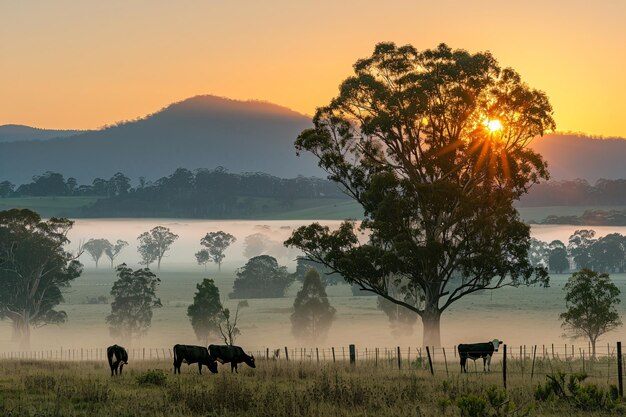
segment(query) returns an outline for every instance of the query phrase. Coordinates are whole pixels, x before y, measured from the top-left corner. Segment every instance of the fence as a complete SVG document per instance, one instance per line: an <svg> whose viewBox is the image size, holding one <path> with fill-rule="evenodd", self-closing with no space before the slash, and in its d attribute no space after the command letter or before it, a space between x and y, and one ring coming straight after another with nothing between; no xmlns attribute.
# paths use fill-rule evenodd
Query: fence
<svg viewBox="0 0 626 417"><path fill-rule="evenodd" d="M595 355L590 355L591 347L572 344L529 345L509 346L504 344L491 360L490 372L501 372L503 377L503 385L507 387L507 377L512 375L531 380L543 374L584 372L591 378L606 379L607 383L617 382L620 395L623 395L623 375L624 359L620 342L613 346L609 344L597 347ZM348 362L355 366L367 366L421 370L434 374L444 373L447 377L453 372L460 372L460 366L456 346L442 347L365 347L357 348L354 344L349 346L324 348L294 348L284 347L250 351L257 360L327 363ZM57 361L93 361L106 360L106 348L64 348L59 349L0 353L0 359L50 360ZM143 348L128 348L129 361L148 360L172 360L172 348ZM482 360L472 362L468 360L468 367L472 373L482 372Z"/></svg>

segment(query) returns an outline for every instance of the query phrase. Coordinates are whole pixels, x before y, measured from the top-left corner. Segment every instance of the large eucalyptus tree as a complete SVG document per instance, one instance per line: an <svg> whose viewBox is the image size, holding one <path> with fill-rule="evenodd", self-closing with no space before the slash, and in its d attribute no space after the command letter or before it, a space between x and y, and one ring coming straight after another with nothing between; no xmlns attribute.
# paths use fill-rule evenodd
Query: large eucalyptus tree
<svg viewBox="0 0 626 417"><path fill-rule="evenodd" d="M341 84L339 94L327 106L318 108L314 117L314 128L303 131L296 141L297 151L310 151L319 158L319 165L363 208L365 220L359 225L347 220L335 231L316 223L297 229L285 243L300 248L308 257L329 267L349 281L413 311L421 317L424 327L423 344L440 345L440 315L456 301L479 290L547 282L546 271L533 268L528 261L529 227L522 222L512 204L535 183L548 176L545 160L526 146L534 137L555 128L551 106L545 94L527 86L511 68L502 69L490 53L470 53L440 45L435 49L419 51L410 45L399 47L392 43L377 44L372 56L355 62L354 74Z"/></svg>

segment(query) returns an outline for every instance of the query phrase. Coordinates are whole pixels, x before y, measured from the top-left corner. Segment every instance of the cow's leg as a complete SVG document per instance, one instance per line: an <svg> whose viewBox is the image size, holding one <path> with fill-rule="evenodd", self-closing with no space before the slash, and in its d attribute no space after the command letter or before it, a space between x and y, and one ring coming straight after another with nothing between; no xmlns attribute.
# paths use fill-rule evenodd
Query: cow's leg
<svg viewBox="0 0 626 417"><path fill-rule="evenodd" d="M199 374L201 375L202 368L202 364L200 361L198 365L199 367Z"/></svg>
<svg viewBox="0 0 626 417"><path fill-rule="evenodd" d="M467 363L467 358L463 357L461 357L460 362L461 368L461 372L467 373L466 365Z"/></svg>
<svg viewBox="0 0 626 417"><path fill-rule="evenodd" d="M122 375L122 371L124 364L124 362L121 362L119 369L119 375Z"/></svg>
<svg viewBox="0 0 626 417"><path fill-rule="evenodd" d="M486 361L487 363L487 369L490 373L490 369L491 357L492 359L491 355L487 355Z"/></svg>
<svg viewBox="0 0 626 417"><path fill-rule="evenodd" d="M237 373L238 373L237 366L237 362L231 362L231 372L232 374L233 370Z"/></svg>

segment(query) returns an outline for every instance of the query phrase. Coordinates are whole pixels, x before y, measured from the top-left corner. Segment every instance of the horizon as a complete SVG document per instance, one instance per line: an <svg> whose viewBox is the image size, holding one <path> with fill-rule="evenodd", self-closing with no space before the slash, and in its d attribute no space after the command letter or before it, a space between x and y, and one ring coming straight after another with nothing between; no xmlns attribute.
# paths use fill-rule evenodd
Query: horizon
<svg viewBox="0 0 626 417"><path fill-rule="evenodd" d="M528 2L523 5L487 1L461 5L446 1L435 5L408 4L399 0L386 7L393 25L380 22L376 7L367 3L334 5L336 13L321 22L309 23L306 18L320 6L310 1L287 6L275 1L261 5L249 3L246 7L208 4L192 1L174 4L144 0L128 4L120 2L94 3L56 2L52 4L6 3L0 6L0 48L5 58L0 74L11 82L1 86L0 124L16 124L54 129L92 129L150 114L162 106L202 93L242 100L260 100L278 104L309 115L337 94L339 83L350 74L353 62L370 54L377 42L392 41L399 45L412 44L420 50L436 47L440 43L472 52L490 51L502 67L514 67L528 84L547 93L554 107L558 132L584 132L592 136L626 137L626 121L620 117L626 86L621 73L626 55L626 34L620 24L626 5L608 0L590 5L583 1ZM590 76L601 66L602 77ZM445 16L446 26L437 25L441 16Z"/></svg>

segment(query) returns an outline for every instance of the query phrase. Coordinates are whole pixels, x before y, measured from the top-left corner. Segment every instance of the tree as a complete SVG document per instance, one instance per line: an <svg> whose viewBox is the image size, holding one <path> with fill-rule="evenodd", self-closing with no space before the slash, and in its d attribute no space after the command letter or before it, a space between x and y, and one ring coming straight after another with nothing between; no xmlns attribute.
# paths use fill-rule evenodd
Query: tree
<svg viewBox="0 0 626 417"><path fill-rule="evenodd" d="M146 334L151 325L154 309L162 306L160 299L156 295L156 290L161 280L147 268L134 270L122 264L116 267L116 273L119 279L114 282L111 293L114 299L111 305L111 314L106 317L106 321L109 325L112 336L119 337L130 342L133 338Z"/></svg>
<svg viewBox="0 0 626 417"><path fill-rule="evenodd" d="M15 186L15 185L8 181L3 181L1 182L0 183L0 198L5 198L11 196L14 190Z"/></svg>
<svg viewBox="0 0 626 417"><path fill-rule="evenodd" d="M202 282L196 285L197 291L194 296L193 304L188 307L187 314L190 319L191 324L198 339L204 342L206 346L210 335L221 335L220 330L220 323L224 320L223 307L220 298L219 290L212 279L204 279Z"/></svg>
<svg viewBox="0 0 626 417"><path fill-rule="evenodd" d="M249 259L246 265L236 271L237 278L234 280L233 291L230 295L231 298L241 299L246 298L277 298L284 297L287 287L294 281L294 277L288 273L286 267L278 265L277 261L274 257L267 255L262 255Z"/></svg>
<svg viewBox="0 0 626 417"><path fill-rule="evenodd" d="M72 281L81 275L82 265L76 260L77 256L64 250L64 246L69 243L67 236L74 222L63 218L52 218L44 222L37 213L26 209L14 209L0 212L0 319L11 319L15 338L20 340L22 349L29 349L31 328L51 324L59 324L66 321L67 316L65 312L55 308L64 301L63 290L69 287Z"/></svg>
<svg viewBox="0 0 626 417"><path fill-rule="evenodd" d="M593 230L584 229L580 230L576 230L569 238L568 245L568 250L578 269L591 268L592 261L589 250L590 248L596 240L594 239L596 232Z"/></svg>
<svg viewBox="0 0 626 417"><path fill-rule="evenodd" d="M624 245L624 237L618 233L612 233L598 239L589 246L589 256L591 261L591 265L595 271L604 272L619 272L623 267L624 259L626 255Z"/></svg>
<svg viewBox="0 0 626 417"><path fill-rule="evenodd" d="M562 322L562 326L573 337L587 337L592 344L592 353L595 357L596 349L596 342L598 337L622 325L616 306L620 303L620 291L606 273L599 274L587 268L573 274L564 287L566 294L565 298L567 311L559 315Z"/></svg>
<svg viewBox="0 0 626 417"><path fill-rule="evenodd" d="M377 307L385 313L389 320L392 334L396 337L410 336L413 332L413 328L419 316L413 311L390 301L386 298L377 295ZM388 294L394 298L398 298L403 297L403 302L417 307L423 300L419 299L421 292L414 292L402 291L402 287L407 283L400 281L398 286L391 283L388 286ZM397 280L391 279L392 283Z"/></svg>
<svg viewBox="0 0 626 417"><path fill-rule="evenodd" d="M206 272L206 266L210 261L211 263L211 258L209 253L207 249L201 249L201 250L195 253L195 257L199 265L204 265L205 270Z"/></svg>
<svg viewBox="0 0 626 417"><path fill-rule="evenodd" d="M221 263L225 257L224 252L230 245L236 241L236 238L231 234L221 231L216 232L211 232L206 234L200 241L201 245L207 248L210 257L213 262L217 263L218 268L221 272Z"/></svg>
<svg viewBox="0 0 626 417"><path fill-rule="evenodd" d="M107 239L91 239L84 244L83 248L92 258L95 262L97 269L99 260L102 256L107 250L111 250L113 246Z"/></svg>
<svg viewBox="0 0 626 417"><path fill-rule="evenodd" d="M266 253L270 244L270 239L265 235L261 233L257 233L246 236L244 240L244 256L248 258L261 255Z"/></svg>
<svg viewBox="0 0 626 417"><path fill-rule="evenodd" d="M565 244L559 240L555 240L549 244L548 248L549 252L548 263L549 270L559 274L563 273L569 269L569 264L567 250Z"/></svg>
<svg viewBox="0 0 626 417"><path fill-rule="evenodd" d="M528 258L531 265L536 266L541 266L545 267L548 263L548 254L549 252L547 243L542 241L535 238L530 238L530 247L528 251Z"/></svg>
<svg viewBox="0 0 626 417"><path fill-rule="evenodd" d="M440 318L443 311L463 297L480 290L548 282L547 272L533 268L528 262L529 226L522 222L513 205L533 184L548 176L544 159L526 146L534 137L555 128L550 104L544 93L528 87L514 70L500 68L490 53L471 54L463 50L452 50L444 44L433 50L418 51L410 45L398 47L392 43L380 43L371 57L357 61L354 67L355 74L343 82L338 96L316 111L313 128L303 131L296 140L296 150L312 152L319 160L319 164L346 193L362 206L364 218L357 231L354 222L345 222L335 231L316 223L298 228L286 243L300 248L307 256L336 270L347 280L417 313L424 323L423 344L440 345ZM424 301L416 307L387 294L388 277L408 281L407 291L419 290ZM359 232L369 235L368 244L359 242Z"/></svg>
<svg viewBox="0 0 626 417"><path fill-rule="evenodd" d="M179 236L171 232L169 228L161 226L157 226L147 232L145 232L138 237L139 242L138 250L142 259L141 263L146 265L148 267L152 262L157 261L157 269L160 270L161 261L165 254L170 248L173 243Z"/></svg>
<svg viewBox="0 0 626 417"><path fill-rule="evenodd" d="M240 309L248 306L247 300L243 300L238 302L234 317L231 319L230 309L224 308L221 313L222 320L219 323L218 327L224 341L228 345L234 345L235 340L241 333L241 332L237 325L239 318Z"/></svg>
<svg viewBox="0 0 626 417"><path fill-rule="evenodd" d="M128 246L128 242L121 240L118 239L116 243L113 245L111 245L105 249L105 253L108 258L110 259L111 264L111 268L113 268L113 264L115 259L123 249L127 246Z"/></svg>
<svg viewBox="0 0 626 417"><path fill-rule="evenodd" d="M309 269L306 274L303 282L303 286L296 296L293 307L293 312L291 316L292 329L292 333L296 338L311 344L322 341L326 338L335 315L336 310L330 305L327 295L319 274L315 269Z"/></svg>
<svg viewBox="0 0 626 417"><path fill-rule="evenodd" d="M324 288L330 285L337 285L345 282L341 276L326 266L317 262L311 260L305 257L300 256L296 258L296 269L295 276L298 281L304 282L306 275L310 269L316 270L320 276L321 281Z"/></svg>

